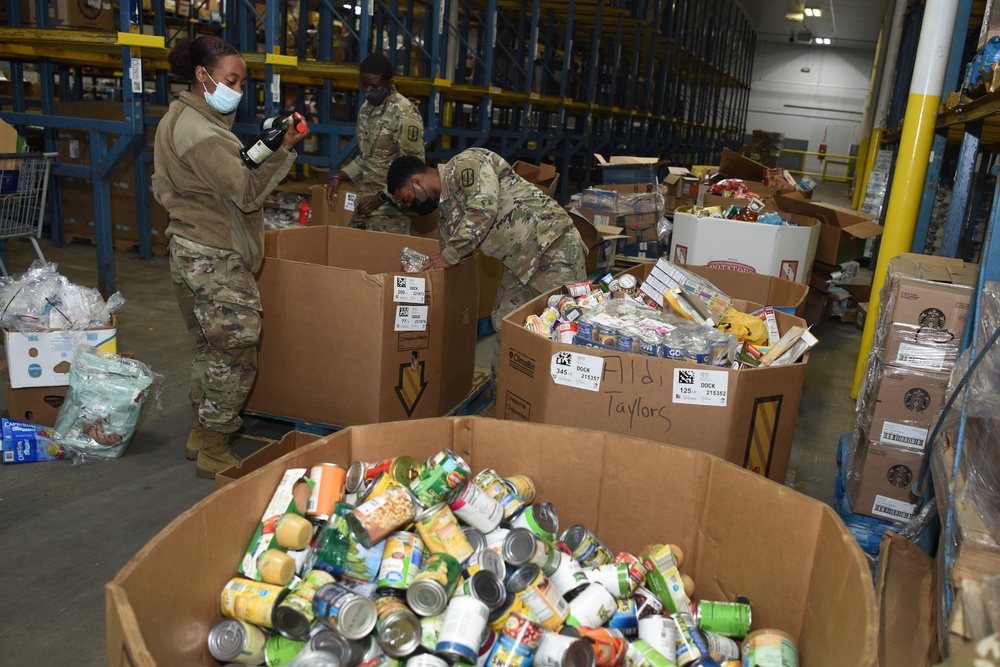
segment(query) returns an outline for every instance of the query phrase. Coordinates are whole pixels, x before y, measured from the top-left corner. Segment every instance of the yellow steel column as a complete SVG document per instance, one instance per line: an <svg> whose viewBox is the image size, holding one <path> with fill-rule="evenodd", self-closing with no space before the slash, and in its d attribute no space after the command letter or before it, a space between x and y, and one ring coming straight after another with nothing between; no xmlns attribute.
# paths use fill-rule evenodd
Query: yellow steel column
<svg viewBox="0 0 1000 667"><path fill-rule="evenodd" d="M869 315L866 319L852 390L852 397L856 398L868 362L880 300L880 291L885 282L887 266L892 258L910 250L922 196L948 56L957 14L957 3L950 0L927 0L915 60L890 196L885 213L885 230L882 236L871 294Z"/></svg>

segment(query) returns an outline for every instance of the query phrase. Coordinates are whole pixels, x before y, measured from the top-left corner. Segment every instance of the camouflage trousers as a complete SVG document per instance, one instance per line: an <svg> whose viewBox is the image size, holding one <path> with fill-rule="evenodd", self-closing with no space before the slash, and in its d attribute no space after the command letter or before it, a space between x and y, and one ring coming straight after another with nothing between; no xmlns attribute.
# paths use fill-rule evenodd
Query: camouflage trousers
<svg viewBox="0 0 1000 667"><path fill-rule="evenodd" d="M240 415L257 373L257 347L261 331L261 304L254 276L244 260L234 251L207 247L174 235L170 242L170 267L177 298L185 324L197 342L197 352L193 361L190 382L190 398L202 424L208 430L223 433L233 433L243 424Z"/></svg>
<svg viewBox="0 0 1000 667"><path fill-rule="evenodd" d="M396 234L409 235L411 224L410 217L388 204L385 204L369 216L362 216L356 212L349 225L352 228ZM381 213L381 209L388 209L385 214Z"/></svg>
<svg viewBox="0 0 1000 667"><path fill-rule="evenodd" d="M525 303L544 293L568 283L586 280L586 271L585 266L586 250L576 228L571 228L547 248L541 259L537 270L525 285L515 275L505 268L500 284L491 318L496 334L491 369L490 385L495 394L500 353L502 319L507 315Z"/></svg>

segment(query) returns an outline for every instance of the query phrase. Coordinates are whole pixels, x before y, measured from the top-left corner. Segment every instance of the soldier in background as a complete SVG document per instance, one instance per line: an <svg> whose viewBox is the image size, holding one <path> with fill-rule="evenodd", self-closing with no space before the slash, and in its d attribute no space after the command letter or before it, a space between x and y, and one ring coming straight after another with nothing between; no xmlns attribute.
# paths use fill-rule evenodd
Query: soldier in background
<svg viewBox="0 0 1000 667"><path fill-rule="evenodd" d="M454 265L471 255L476 248L504 263L504 271L491 319L497 333L491 370L491 386L495 391L499 357L502 319L519 306L543 293L567 283L586 280L585 261L586 249L568 214L555 201L518 175L502 157L486 149L472 148L462 152L436 169L429 167L421 160L412 156L398 158L391 164L387 179L389 191L419 216L439 209L443 252L428 259L421 270L430 270Z"/></svg>
<svg viewBox="0 0 1000 667"><path fill-rule="evenodd" d="M405 155L413 156L422 161L424 157L423 126L420 114L414 105L396 90L393 83L393 67L387 57L380 53L372 53L360 65L361 88L366 100L360 110L357 123L358 155L352 162L332 176L327 188L327 202L335 207L341 182L355 183L359 188L351 227L400 234L409 234L411 217L387 196L386 176L389 166L395 158Z"/></svg>

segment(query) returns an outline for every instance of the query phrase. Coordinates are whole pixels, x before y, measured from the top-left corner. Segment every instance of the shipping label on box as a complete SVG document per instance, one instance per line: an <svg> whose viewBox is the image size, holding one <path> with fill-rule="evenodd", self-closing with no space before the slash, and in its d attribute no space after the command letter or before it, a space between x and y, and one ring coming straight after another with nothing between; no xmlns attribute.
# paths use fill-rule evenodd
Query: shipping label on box
<svg viewBox="0 0 1000 667"><path fill-rule="evenodd" d="M5 345L11 388L58 386L69 384L69 373L77 345L87 345L110 354L117 353L117 334L116 323L113 318L111 327L106 328L77 331L47 330L23 333L12 329L5 330Z"/></svg>

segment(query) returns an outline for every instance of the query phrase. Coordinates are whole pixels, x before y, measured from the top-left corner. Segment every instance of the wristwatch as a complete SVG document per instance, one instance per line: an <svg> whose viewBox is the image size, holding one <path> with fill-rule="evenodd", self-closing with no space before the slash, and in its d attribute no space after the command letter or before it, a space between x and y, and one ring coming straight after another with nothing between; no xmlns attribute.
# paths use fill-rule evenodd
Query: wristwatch
<svg viewBox="0 0 1000 667"><path fill-rule="evenodd" d="M384 204L389 203L390 199L388 195L384 192L380 191L377 195L381 203Z"/></svg>

